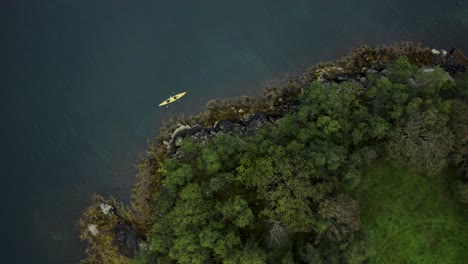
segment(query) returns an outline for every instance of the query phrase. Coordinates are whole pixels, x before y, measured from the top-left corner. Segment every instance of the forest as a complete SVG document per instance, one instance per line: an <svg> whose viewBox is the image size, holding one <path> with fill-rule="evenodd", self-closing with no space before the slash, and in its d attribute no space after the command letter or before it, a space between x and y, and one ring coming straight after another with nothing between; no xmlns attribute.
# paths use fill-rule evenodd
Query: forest
<svg viewBox="0 0 468 264"><path fill-rule="evenodd" d="M345 79L339 66L322 65L320 78L315 75L283 90L274 90L276 95L266 98L277 103L258 102L250 111L275 112L276 120L250 133L219 133L202 143L189 136L179 139L171 156L162 142L170 139L166 131L173 131L174 124L161 128L161 137L148 147L148 155L138 166L140 172L131 207L97 195L81 220L82 238L88 242L87 256L82 263L299 263L461 263L468 258L468 228L466 224L468 209L468 75L466 71L449 72L440 64L425 62L422 55L432 58L427 49L423 49L416 58L413 53L400 54L380 52L379 65L367 66L366 73L358 76L349 73ZM131 227L139 238L136 250L128 250L128 239L115 239L115 227L124 224ZM206 116L185 119L186 123L206 125L221 118L221 110L232 109L210 105ZM115 209L115 214L103 215L99 210L99 204L111 204ZM89 233L90 222L101 231L98 235ZM278 97L283 104L291 104L286 108L278 107ZM348 68L361 66L356 59ZM233 113L227 113L225 118L233 119Z"/></svg>

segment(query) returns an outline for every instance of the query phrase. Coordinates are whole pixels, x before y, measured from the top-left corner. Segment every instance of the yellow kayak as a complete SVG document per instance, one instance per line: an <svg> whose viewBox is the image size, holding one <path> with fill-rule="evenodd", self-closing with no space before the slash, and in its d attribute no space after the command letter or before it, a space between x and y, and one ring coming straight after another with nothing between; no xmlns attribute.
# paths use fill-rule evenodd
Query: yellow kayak
<svg viewBox="0 0 468 264"><path fill-rule="evenodd" d="M159 104L159 106L162 106L167 105L176 101L183 97L187 92L181 92L183 93L179 93L175 95L171 96L166 100Z"/></svg>

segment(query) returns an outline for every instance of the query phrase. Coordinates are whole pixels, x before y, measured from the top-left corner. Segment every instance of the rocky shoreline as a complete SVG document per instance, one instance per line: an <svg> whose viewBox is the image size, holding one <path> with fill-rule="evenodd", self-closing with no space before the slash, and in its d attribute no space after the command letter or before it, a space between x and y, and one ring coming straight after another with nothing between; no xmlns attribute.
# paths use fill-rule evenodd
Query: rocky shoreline
<svg viewBox="0 0 468 264"><path fill-rule="evenodd" d="M131 206L126 206L112 199L105 199L100 196L94 196L92 204L83 215L80 222L81 230L81 239L88 242L87 257L82 263L92 263L99 257L112 259L113 263L128 263L129 259L139 250L148 250L148 244L145 234L151 230L152 222L148 215L157 209L148 204L161 189L161 175L158 171L161 161L168 158L178 158L182 154L177 151L183 138L189 138L202 145L216 137L222 134L240 135L253 135L257 129L272 124L297 106L300 93L311 81L332 82L338 83L348 81L357 83L362 89L366 88L368 74L386 75L385 64L401 56L407 56L409 60L419 65L421 71L432 71L437 64L450 75L460 72L466 72L468 67L468 60L459 49L453 49L449 52L442 50L431 49L408 43L401 43L394 46L373 48L365 47L358 48L351 55L333 63L323 63L309 69L300 76L288 79L283 87L273 87L266 90L264 96L258 99L242 99L223 101L218 101L208 107L206 112L195 117L185 118L176 118L165 124L160 134L149 147L148 154L139 165L139 177L133 191L133 201Z"/></svg>
<svg viewBox="0 0 468 264"><path fill-rule="evenodd" d="M177 149L181 140L188 137L203 145L208 141L221 134L242 135L249 134L253 134L255 130L266 125L274 123L277 118L274 116L267 113L257 112L258 113L246 115L243 119L235 120L219 120L211 127L206 128L199 125L190 126L181 124L174 132L169 142L163 140L163 144L167 146L168 152L172 154L173 158L177 156ZM242 109L237 110L242 114Z"/></svg>

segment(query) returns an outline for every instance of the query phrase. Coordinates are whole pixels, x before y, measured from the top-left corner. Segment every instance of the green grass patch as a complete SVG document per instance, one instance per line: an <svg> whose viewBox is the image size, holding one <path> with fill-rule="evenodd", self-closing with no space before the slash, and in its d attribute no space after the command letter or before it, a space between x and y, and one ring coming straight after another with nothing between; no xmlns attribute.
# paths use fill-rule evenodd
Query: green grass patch
<svg viewBox="0 0 468 264"><path fill-rule="evenodd" d="M466 207L456 201L451 191L449 179L453 176L448 172L435 176L425 176L403 168L399 168L385 163L378 163L371 167L364 178L362 184L355 193L361 207L362 235L369 241L369 248L372 253L371 263L451 263L468 263L468 232Z"/></svg>

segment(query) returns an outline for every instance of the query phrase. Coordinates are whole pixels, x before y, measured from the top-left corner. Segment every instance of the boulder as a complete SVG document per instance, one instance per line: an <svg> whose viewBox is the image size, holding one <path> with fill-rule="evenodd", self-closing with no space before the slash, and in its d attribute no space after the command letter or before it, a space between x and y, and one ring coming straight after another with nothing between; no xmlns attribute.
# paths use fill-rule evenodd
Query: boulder
<svg viewBox="0 0 468 264"><path fill-rule="evenodd" d="M113 215L115 213L115 209L112 205L105 203L100 203L99 206L103 214L108 215Z"/></svg>
<svg viewBox="0 0 468 264"><path fill-rule="evenodd" d="M368 75L366 74L370 74L377 73L378 71L372 68L368 68L364 67L362 69L362 73Z"/></svg>
<svg viewBox="0 0 468 264"><path fill-rule="evenodd" d="M214 129L217 133L222 132L230 134L241 134L245 132L245 127L242 121L238 120L220 120L215 123L213 127L214 127Z"/></svg>
<svg viewBox="0 0 468 264"><path fill-rule="evenodd" d="M174 132L172 138L169 142L163 142L163 144L167 146L168 151L173 158L178 158L184 155L176 150L180 147L179 143L184 137L189 137L196 141L199 144L203 146L208 141L215 137L224 133L234 135L242 135L257 129L265 125L273 123L276 120L271 116L265 113L258 113L254 114L247 114L240 120L233 119L231 120L220 120L215 123L213 127L205 128L199 125L194 125L193 127L181 125Z"/></svg>
<svg viewBox="0 0 468 264"><path fill-rule="evenodd" d="M460 50L456 48L455 48L451 50L450 53L449 61L453 63L454 64L458 64L463 66L467 66L468 64L468 60Z"/></svg>
<svg viewBox="0 0 468 264"><path fill-rule="evenodd" d="M250 130L255 130L261 127L274 122L274 121L271 117L264 113L260 112L257 113L255 113L252 117L251 116L247 122L247 129Z"/></svg>
<svg viewBox="0 0 468 264"><path fill-rule="evenodd" d="M173 138L178 134L188 129L190 129L190 126L188 125L180 125L173 133L172 138Z"/></svg>
<svg viewBox="0 0 468 264"><path fill-rule="evenodd" d="M372 70L377 70L375 71L380 72L385 69L386 65L380 60L376 60L371 63L371 67L369 69L372 73Z"/></svg>
<svg viewBox="0 0 468 264"><path fill-rule="evenodd" d="M436 49L431 49L431 53L435 55L438 55L442 53Z"/></svg>
<svg viewBox="0 0 468 264"><path fill-rule="evenodd" d="M139 239L138 242L138 249L144 251L148 251L150 248L150 244L147 242L141 239Z"/></svg>
<svg viewBox="0 0 468 264"><path fill-rule="evenodd" d="M112 230L114 234L115 239L115 243L116 243L119 249L120 253L128 257L133 257L135 252L135 251L139 249L138 242L142 240L138 235L136 231L130 225L126 224L117 224Z"/></svg>
<svg viewBox="0 0 468 264"><path fill-rule="evenodd" d="M100 233L95 224L89 224L88 227L87 226L89 232L94 236L98 235Z"/></svg>
<svg viewBox="0 0 468 264"><path fill-rule="evenodd" d="M335 83L339 83L349 81L353 82L357 82L360 78L364 76L367 73L340 73L333 76L328 77L327 80L327 81ZM368 72L370 72L371 69L370 68Z"/></svg>
<svg viewBox="0 0 468 264"><path fill-rule="evenodd" d="M179 143L184 137L191 136L195 134L199 133L203 131L203 127L200 126L200 125L196 125L192 127L188 126L178 127L180 128L176 129L170 142L170 147L178 147L180 146Z"/></svg>
<svg viewBox="0 0 468 264"><path fill-rule="evenodd" d="M213 129L203 129L200 125L201 130L191 135L192 140L193 139L201 145L204 146L209 139L210 139L213 134L214 136Z"/></svg>
<svg viewBox="0 0 468 264"><path fill-rule="evenodd" d="M246 122L255 114L250 113L248 114L243 115L242 119L245 123Z"/></svg>

